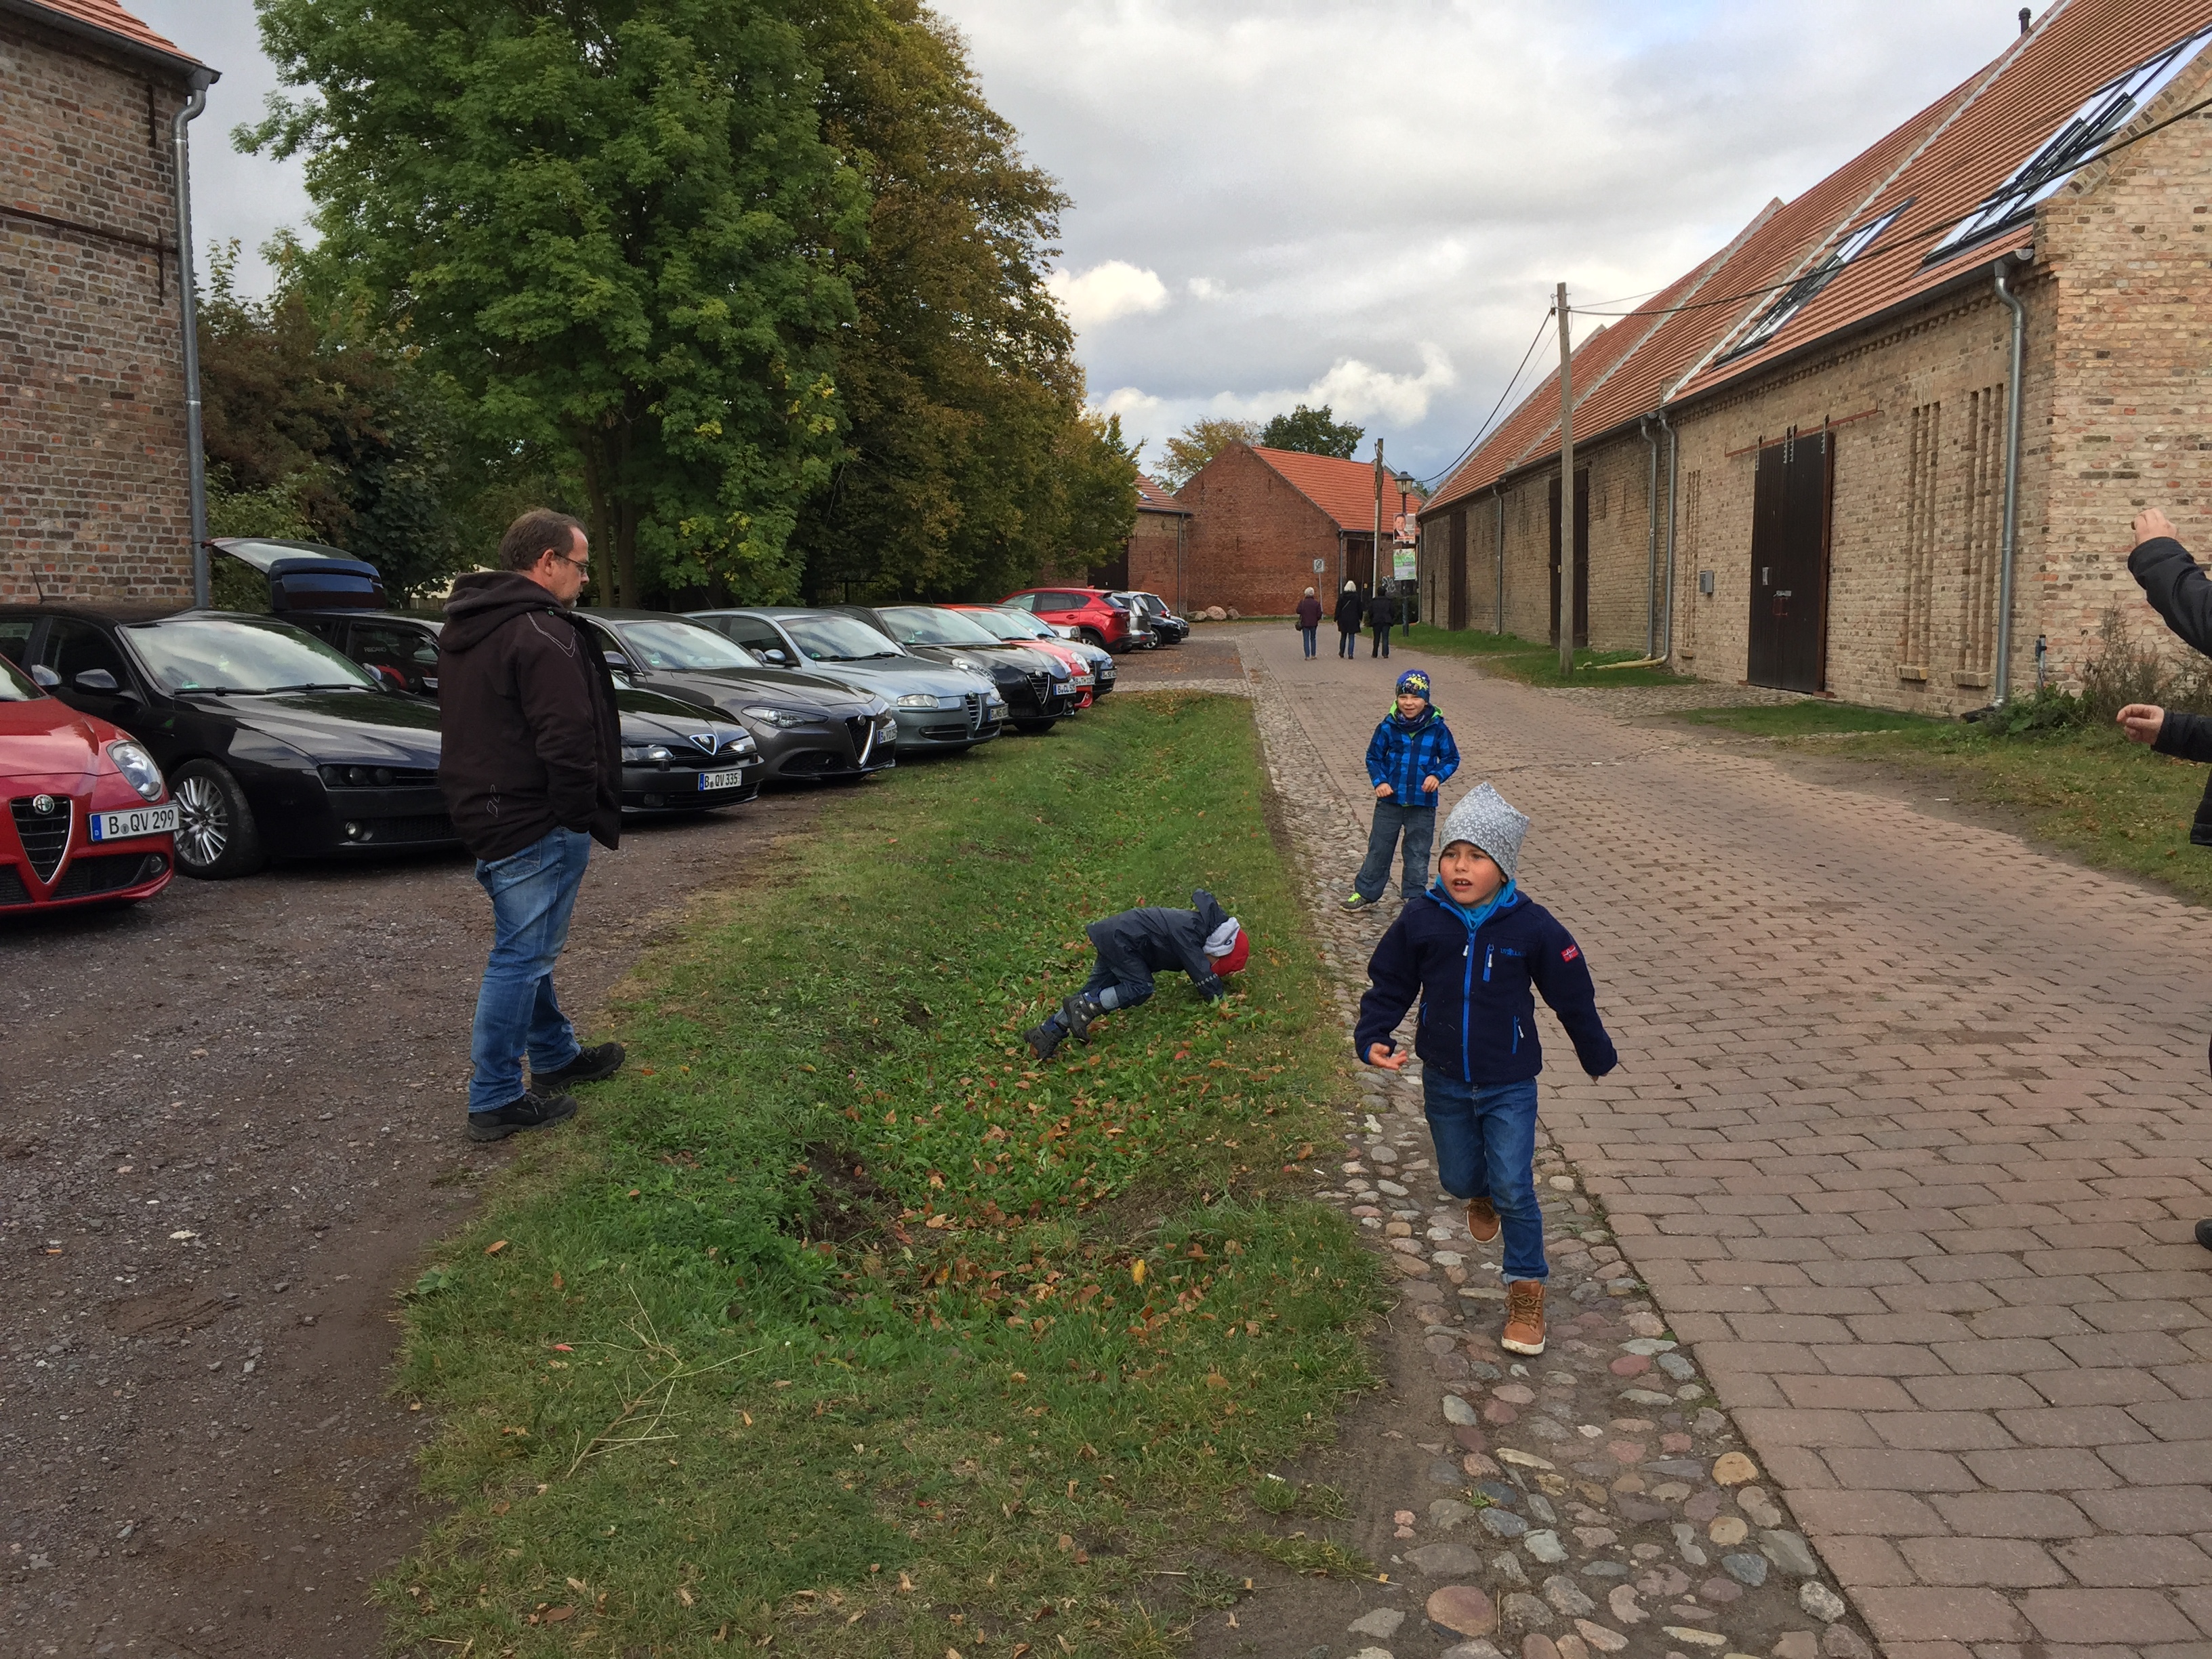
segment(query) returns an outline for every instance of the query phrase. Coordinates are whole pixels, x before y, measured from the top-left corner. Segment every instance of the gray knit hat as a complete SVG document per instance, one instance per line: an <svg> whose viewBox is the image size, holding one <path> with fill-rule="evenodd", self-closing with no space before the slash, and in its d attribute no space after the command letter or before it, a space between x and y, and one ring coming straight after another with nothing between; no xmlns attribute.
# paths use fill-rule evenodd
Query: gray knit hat
<svg viewBox="0 0 2212 1659"><path fill-rule="evenodd" d="M1445 847L1455 842L1467 842L1495 860L1507 881L1514 880L1519 850L1531 820L1510 805L1490 782L1485 781L1462 799L1447 816L1443 839Z"/></svg>

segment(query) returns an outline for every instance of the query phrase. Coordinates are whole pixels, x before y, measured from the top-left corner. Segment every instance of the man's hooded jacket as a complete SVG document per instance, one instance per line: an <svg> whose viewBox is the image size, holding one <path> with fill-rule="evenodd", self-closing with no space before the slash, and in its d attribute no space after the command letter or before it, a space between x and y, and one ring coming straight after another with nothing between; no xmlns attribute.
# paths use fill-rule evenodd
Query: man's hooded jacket
<svg viewBox="0 0 2212 1659"><path fill-rule="evenodd" d="M519 571L472 572L456 581L439 641L442 746L438 777L458 833L479 860L496 860L520 851L559 827L587 833L610 848L618 844L621 775L620 727L611 675L587 627L542 586Z"/></svg>

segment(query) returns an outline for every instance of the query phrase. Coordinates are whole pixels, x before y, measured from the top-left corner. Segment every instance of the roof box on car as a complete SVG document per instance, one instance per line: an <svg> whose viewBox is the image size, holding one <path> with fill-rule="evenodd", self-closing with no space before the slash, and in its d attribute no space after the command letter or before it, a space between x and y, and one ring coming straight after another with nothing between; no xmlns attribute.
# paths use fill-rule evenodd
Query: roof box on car
<svg viewBox="0 0 2212 1659"><path fill-rule="evenodd" d="M336 549L308 542L243 538L215 540L213 547L262 573L268 580L271 611L350 609L382 610L389 606L376 567Z"/></svg>

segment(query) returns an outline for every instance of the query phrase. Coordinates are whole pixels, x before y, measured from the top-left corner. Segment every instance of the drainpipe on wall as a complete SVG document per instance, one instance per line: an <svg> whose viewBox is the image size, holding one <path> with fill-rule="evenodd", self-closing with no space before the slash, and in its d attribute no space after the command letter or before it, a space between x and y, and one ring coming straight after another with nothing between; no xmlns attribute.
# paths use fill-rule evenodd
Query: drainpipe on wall
<svg viewBox="0 0 2212 1659"><path fill-rule="evenodd" d="M1496 514L1496 615L1495 631L1501 635L1504 633L1503 616L1505 576L1504 546L1504 522L1503 514L1502 487L1501 483L1493 486L1493 495Z"/></svg>
<svg viewBox="0 0 2212 1659"><path fill-rule="evenodd" d="M1674 608L1673 599L1675 575L1679 483L1679 434L1668 422L1662 405L1656 414L1660 426L1668 435L1668 493L1662 636L1654 653L1671 662L1672 654L1671 640Z"/></svg>
<svg viewBox="0 0 2212 1659"><path fill-rule="evenodd" d="M172 127L185 407L193 604L204 609L211 604L207 515L206 481L192 242L188 125L207 107L207 82L197 78L189 98L173 119Z"/></svg>
<svg viewBox="0 0 2212 1659"><path fill-rule="evenodd" d="M1639 436L1647 443L1649 465L1647 488L1649 519L1647 538L1647 630L1645 658L1656 655L1657 629L1658 539L1658 446L1647 419L1639 422Z"/></svg>
<svg viewBox="0 0 2212 1659"><path fill-rule="evenodd" d="M2019 474L2023 397L2022 381L2027 321L2024 306L2008 283L2016 256L2007 256L1996 262L1994 277L1996 295L2013 313L2006 414L2006 465L1999 560L1996 630L1991 708L2002 708L2008 700L2010 641L2019 506Z"/></svg>

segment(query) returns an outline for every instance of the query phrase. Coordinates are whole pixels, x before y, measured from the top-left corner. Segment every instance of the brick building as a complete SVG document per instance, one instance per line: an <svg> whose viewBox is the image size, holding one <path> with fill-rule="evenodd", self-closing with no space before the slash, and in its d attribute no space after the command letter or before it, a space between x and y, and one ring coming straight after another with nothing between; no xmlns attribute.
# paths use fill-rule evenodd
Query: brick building
<svg viewBox="0 0 2212 1659"><path fill-rule="evenodd" d="M1173 500L1188 511L1184 577L1188 608L1223 605L1247 615L1289 615L1309 585L1325 598L1350 579L1369 590L1376 570L1373 556L1376 471L1374 460L1357 461L1235 443L1224 449L1188 481ZM1386 475L1380 577L1389 580L1395 520L1416 509L1419 501L1394 475Z"/></svg>
<svg viewBox="0 0 2212 1659"><path fill-rule="evenodd" d="M190 523L172 118L212 73L108 0L0 0L0 603L53 599L191 599Z"/></svg>
<svg viewBox="0 0 2212 1659"><path fill-rule="evenodd" d="M1092 567L1086 576L1091 586L1111 589L1155 592L1179 611L1182 605L1182 564L1189 511L1177 503L1173 495L1142 472L1137 474L1137 508L1135 523L1121 557L1110 565Z"/></svg>
<svg viewBox="0 0 2212 1659"><path fill-rule="evenodd" d="M1614 316L1575 349L1573 525L1580 635L1598 647L1649 650L1688 674L1808 690L1899 708L1954 714L1990 701L1996 667L2008 485L2015 497L2009 684L2032 689L2042 637L2053 678L2078 673L2110 608L2155 631L2124 569L2130 519L2141 504L2161 504L2203 550L2212 550L2212 0L2060 0L1992 62L1791 203L1773 202L1727 246L1640 307ZM1455 469L1421 514L1423 595L1437 621L1557 640L1560 526L1557 372ZM2012 420L2014 299L2019 304L2018 420Z"/></svg>

